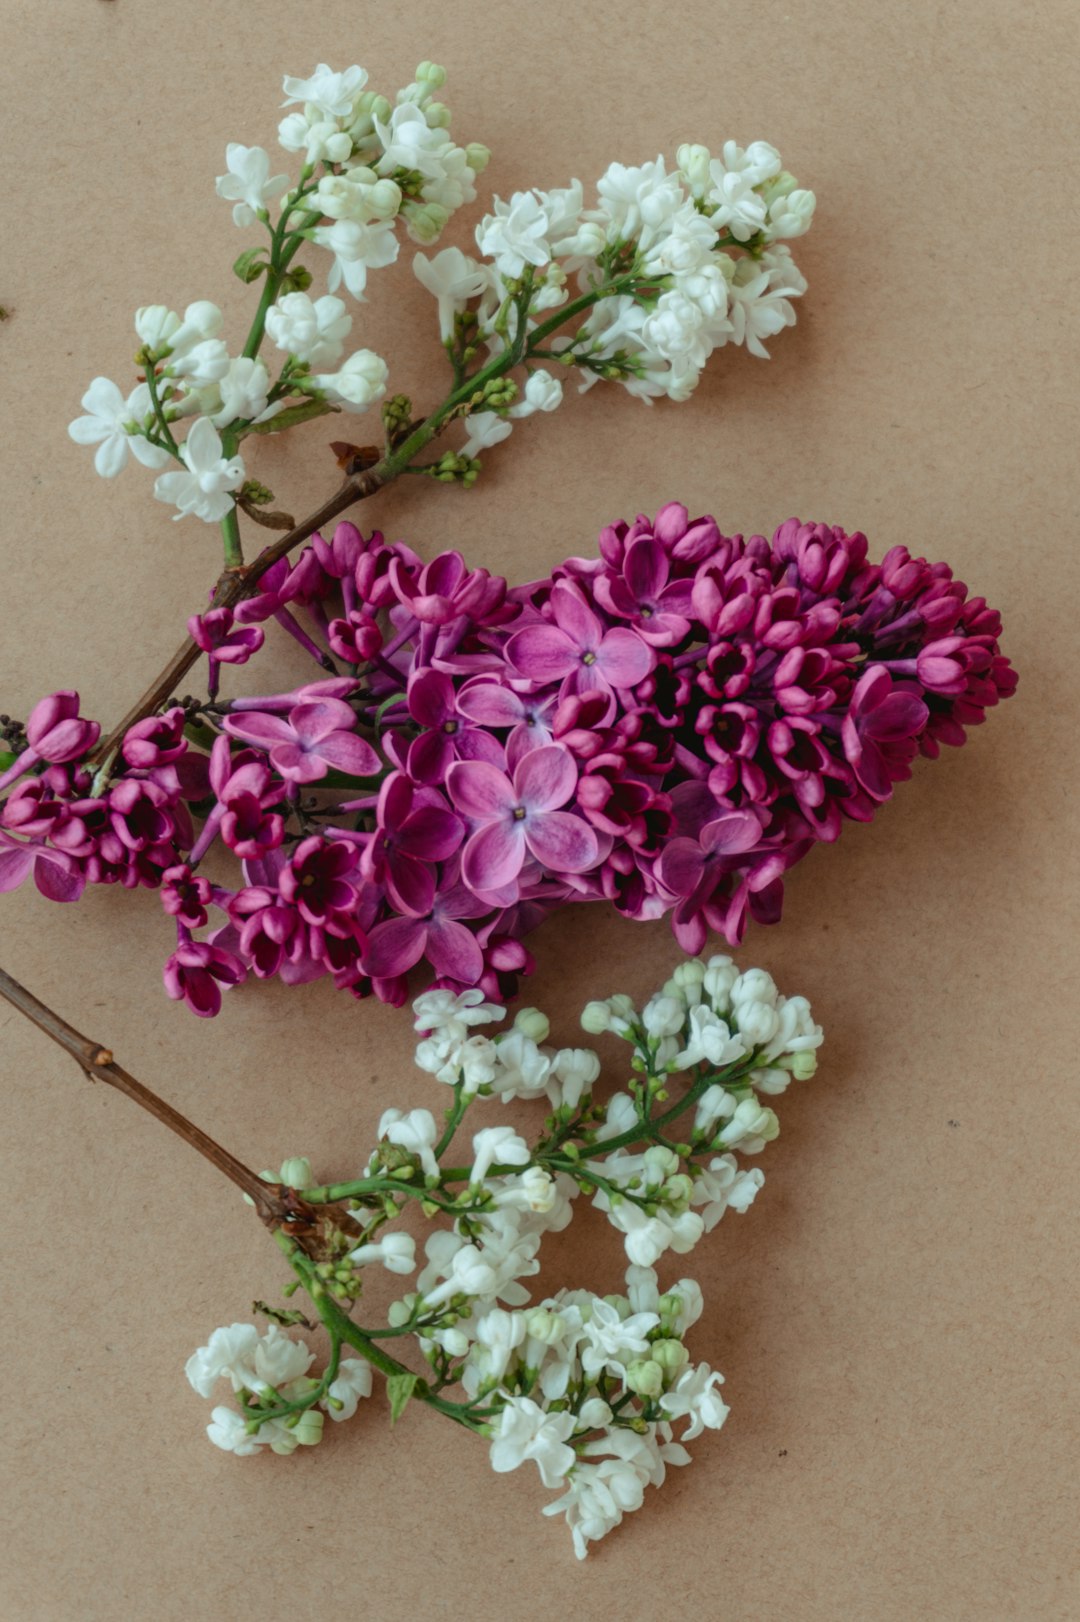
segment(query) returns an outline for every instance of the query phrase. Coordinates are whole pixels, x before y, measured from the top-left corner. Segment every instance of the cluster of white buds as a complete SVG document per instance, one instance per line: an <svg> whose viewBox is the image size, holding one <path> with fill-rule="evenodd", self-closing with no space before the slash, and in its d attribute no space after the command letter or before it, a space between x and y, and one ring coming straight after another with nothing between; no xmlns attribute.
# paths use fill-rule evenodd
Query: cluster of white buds
<svg viewBox="0 0 1080 1622"><path fill-rule="evenodd" d="M203 1396L224 1376L240 1395L241 1411L216 1408L208 1435L221 1447L245 1454L264 1444L281 1453L319 1438L323 1412L345 1418L371 1386L341 1347L359 1349L387 1373L392 1413L416 1395L489 1438L493 1469L506 1472L531 1459L546 1486L562 1494L544 1512L565 1513L579 1556L643 1501L644 1487L663 1483L667 1467L690 1461L684 1444L727 1418L719 1374L707 1362L693 1363L684 1337L703 1312L702 1292L686 1277L662 1289L653 1265L669 1251L684 1255L730 1210L745 1212L765 1179L738 1157L756 1156L779 1132L774 1109L759 1100L813 1074L822 1034L804 997L784 997L764 970L740 972L729 956L685 961L640 1011L626 995L587 1004L581 1021L588 1032L618 1035L632 1045L629 1084L602 1101L593 1098L601 1061L591 1049L551 1047L549 1019L537 1009L523 1009L508 1028L492 1031L505 1013L477 992L429 991L414 1002L420 1068L453 1089L443 1126L427 1108L386 1110L364 1178L316 1188L308 1161L296 1157L268 1178L317 1211L333 1203L345 1213L328 1257L296 1254L293 1265L331 1333L332 1357L321 1380L307 1375L313 1354L272 1327L261 1340L254 1325L219 1330L188 1364L189 1378ZM567 1226L583 1193L623 1236L628 1260L625 1294L599 1296L584 1289L563 1290L533 1305L527 1281L539 1272L542 1237ZM413 1234L388 1225L416 1208L432 1222L412 1289L389 1306L385 1327L373 1332L352 1317L367 1266L410 1275L418 1262ZM533 1144L507 1123L473 1131L470 1156L449 1165L464 1117L479 1100L544 1099L551 1111ZM395 1337L413 1338L429 1370L423 1379L387 1357ZM298 1322L299 1314L270 1312L280 1322Z"/></svg>

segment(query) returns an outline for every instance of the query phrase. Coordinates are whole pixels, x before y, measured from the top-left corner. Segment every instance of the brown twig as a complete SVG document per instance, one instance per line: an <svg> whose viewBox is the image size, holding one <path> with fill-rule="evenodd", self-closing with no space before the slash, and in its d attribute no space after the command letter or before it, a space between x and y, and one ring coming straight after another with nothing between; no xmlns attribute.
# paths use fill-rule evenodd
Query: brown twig
<svg viewBox="0 0 1080 1622"><path fill-rule="evenodd" d="M335 494L286 533L263 549L252 562L239 569L225 571L218 580L212 607L231 607L256 591L259 580L269 567L350 506L374 494L393 474L383 458L373 467L347 480ZM160 710L201 655L201 649L189 637L179 648L157 678L109 733L101 738L88 763L93 768L109 760L131 725Z"/></svg>
<svg viewBox="0 0 1080 1622"><path fill-rule="evenodd" d="M0 994L75 1059L88 1078L105 1082L142 1107L194 1149L251 1198L262 1221L271 1229L295 1221L293 1192L262 1180L259 1176L116 1063L110 1050L78 1032L0 967Z"/></svg>

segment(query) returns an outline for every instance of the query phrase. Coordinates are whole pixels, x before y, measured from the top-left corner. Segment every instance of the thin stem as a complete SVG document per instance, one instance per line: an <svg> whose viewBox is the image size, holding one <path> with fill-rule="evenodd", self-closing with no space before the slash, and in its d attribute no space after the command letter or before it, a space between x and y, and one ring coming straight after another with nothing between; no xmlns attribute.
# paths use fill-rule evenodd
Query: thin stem
<svg viewBox="0 0 1080 1622"><path fill-rule="evenodd" d="M76 1030L0 967L0 995L74 1058L89 1079L105 1081L160 1121L250 1197L261 1219L269 1225L289 1218L289 1209L273 1185L266 1182L190 1121L114 1062L112 1051Z"/></svg>

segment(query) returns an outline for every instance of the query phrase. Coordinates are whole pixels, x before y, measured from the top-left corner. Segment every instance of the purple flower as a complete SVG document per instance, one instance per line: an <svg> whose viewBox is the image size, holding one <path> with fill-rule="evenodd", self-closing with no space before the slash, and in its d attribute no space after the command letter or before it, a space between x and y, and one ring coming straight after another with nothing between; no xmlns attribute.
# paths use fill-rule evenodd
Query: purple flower
<svg viewBox="0 0 1080 1622"><path fill-rule="evenodd" d="M379 832L365 855L365 869L385 885L393 905L408 915L423 916L430 912L435 896L435 878L431 865L448 859L458 848L465 832L461 821L434 789L417 789L403 773L392 773L385 781L380 792L376 813Z"/></svg>
<svg viewBox="0 0 1080 1622"><path fill-rule="evenodd" d="M524 755L550 742L552 735L548 722L556 701L554 697L545 698L520 695L511 688L489 678L477 677L470 679L457 693L457 708L460 713L479 725L497 730L512 728L504 746L507 762L512 770Z"/></svg>
<svg viewBox="0 0 1080 1622"><path fill-rule="evenodd" d="M569 751L559 745L549 745L526 754L515 767L512 780L487 762L456 762L448 772L448 789L453 802L477 827L464 847L461 873L467 886L476 891L495 891L516 879L529 855L550 871L578 873L587 870L598 860L599 848L595 832L580 817L558 809L573 797L579 772Z"/></svg>
<svg viewBox="0 0 1080 1622"><path fill-rule="evenodd" d="M424 917L401 917L388 919L375 926L370 935L364 961L365 970L375 978L388 978L406 974L425 954L437 974L468 985L474 985L484 970L484 955L474 934L459 919L479 917L486 909L464 886L458 885L436 897L429 912Z"/></svg>
<svg viewBox="0 0 1080 1622"><path fill-rule="evenodd" d="M178 704L159 716L151 716L135 724L126 732L121 750L124 760L131 766L138 769L149 769L174 762L185 754L187 747L184 737L185 711Z"/></svg>
<svg viewBox="0 0 1080 1622"><path fill-rule="evenodd" d="M31 873L38 891L48 899L59 902L72 902L78 900L86 884L86 877L79 862L75 857L38 842L23 843L0 830L0 893L15 890Z"/></svg>
<svg viewBox="0 0 1080 1622"><path fill-rule="evenodd" d="M247 974L244 966L233 953L209 943L181 939L175 952L164 965L163 976L166 992L174 1000L183 1000L196 1015L205 1018L216 1016L222 1006L219 982L231 986L242 982Z"/></svg>
<svg viewBox="0 0 1080 1622"><path fill-rule="evenodd" d="M748 811L734 811L722 815L705 824L698 840L680 837L670 840L666 845L657 864L657 876L666 890L680 898L673 916L675 933L684 950L696 955L704 945L717 891L728 886L729 875L738 867L745 865L744 857L761 841L762 825L757 816Z"/></svg>
<svg viewBox="0 0 1080 1622"><path fill-rule="evenodd" d="M193 874L189 864L179 864L163 873L160 897L165 911L176 918L181 925L188 929L200 928L207 923L207 906L212 899L213 887L206 878Z"/></svg>
<svg viewBox="0 0 1080 1622"><path fill-rule="evenodd" d="M621 575L598 575L595 584L595 595L605 609L615 617L630 621L639 636L654 646L669 646L683 640L689 632L693 578L670 580L671 565L669 556L659 541L643 536L631 544L625 553Z"/></svg>
<svg viewBox="0 0 1080 1622"><path fill-rule="evenodd" d="M501 606L506 594L506 580L489 575L485 569L468 570L460 554L454 551L444 552L418 571L409 568L400 557L394 557L390 564L390 577L399 600L422 624L445 625L464 614L480 622L486 620Z"/></svg>
<svg viewBox="0 0 1080 1622"><path fill-rule="evenodd" d="M319 836L312 836L299 843L279 877L280 894L285 901L295 906L306 923L343 934L350 933L349 917L356 909L358 898L357 852L351 844L343 840L327 840Z"/></svg>
<svg viewBox="0 0 1080 1622"><path fill-rule="evenodd" d="M294 783L315 782L325 777L329 769L334 768L354 777L373 776L379 772L381 764L375 750L354 732L355 716L349 705L340 699L323 698L297 704L290 710L287 720L273 714L250 712L226 717L222 722L223 730L268 750L271 765L283 777Z"/></svg>
<svg viewBox="0 0 1080 1622"><path fill-rule="evenodd" d="M868 669L856 684L842 729L844 752L860 785L875 800L882 801L890 797L893 781L908 774L908 765L915 752L915 737L927 723L929 711L914 689L907 686L895 686L889 672L879 665Z"/></svg>
<svg viewBox="0 0 1080 1622"><path fill-rule="evenodd" d="M543 687L557 681L562 683L561 696L599 691L609 694L613 708L615 690L629 690L648 675L656 659L652 650L635 632L622 627L606 630L576 587L560 582L552 591L550 601L553 623L530 625L512 635L506 647L507 658L519 673Z"/></svg>
<svg viewBox="0 0 1080 1622"><path fill-rule="evenodd" d="M431 784L444 782L449 765L456 759L486 760L500 767L504 762L504 752L497 740L462 716L456 704L454 682L447 673L428 667L417 672L410 678L407 696L408 710L413 719L426 729L409 746L407 764L408 773L416 782Z"/></svg>
<svg viewBox="0 0 1080 1622"><path fill-rule="evenodd" d="M40 761L59 764L79 759L91 749L100 735L100 724L79 717L79 694L73 690L60 690L40 700L31 712L25 728L28 746L0 777L0 791Z"/></svg>
<svg viewBox="0 0 1080 1622"><path fill-rule="evenodd" d="M231 607L209 609L205 614L191 616L187 623L188 632L193 641L217 663L243 664L263 645L264 633L258 626L237 625Z"/></svg>

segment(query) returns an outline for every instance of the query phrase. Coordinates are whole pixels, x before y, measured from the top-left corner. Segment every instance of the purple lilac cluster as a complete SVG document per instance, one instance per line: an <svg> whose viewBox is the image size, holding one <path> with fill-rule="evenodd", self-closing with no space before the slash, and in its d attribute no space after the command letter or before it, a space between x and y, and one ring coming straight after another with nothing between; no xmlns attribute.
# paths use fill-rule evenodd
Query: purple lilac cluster
<svg viewBox="0 0 1080 1622"><path fill-rule="evenodd" d="M354 995L403 1002L409 973L423 961L438 982L505 998L532 964L521 938L564 902L604 900L636 920L670 914L681 947L697 953L711 928L737 944L748 920L777 921L785 872L818 842L836 840L846 819L868 821L921 754L934 757L1016 687L1015 673L998 648L1000 617L951 574L898 546L871 565L864 535L790 519L771 538L730 536L673 502L655 516L605 528L596 558L570 558L548 578L515 589L449 551L426 565L407 547L341 522L330 540L317 535L295 562L275 562L236 610L212 609L190 624L210 663L207 704L176 706L129 729L110 779L97 792L85 759L99 737L69 691L44 699L29 718L26 747L0 781L18 783L0 807L0 889L30 875L52 900L75 900L87 882L156 887L179 936L165 969L166 990L204 1016L218 1012L221 988L251 976L299 983L327 975ZM276 620L320 665L320 677L290 692L218 701L220 665L245 662L261 647L265 623ZM214 883L198 869L215 843L239 861L235 888Z"/></svg>

